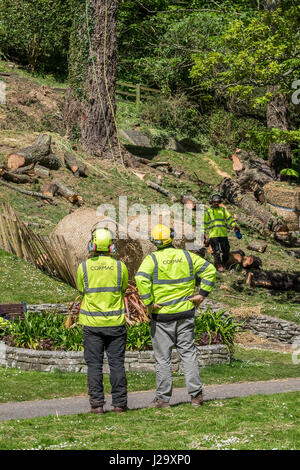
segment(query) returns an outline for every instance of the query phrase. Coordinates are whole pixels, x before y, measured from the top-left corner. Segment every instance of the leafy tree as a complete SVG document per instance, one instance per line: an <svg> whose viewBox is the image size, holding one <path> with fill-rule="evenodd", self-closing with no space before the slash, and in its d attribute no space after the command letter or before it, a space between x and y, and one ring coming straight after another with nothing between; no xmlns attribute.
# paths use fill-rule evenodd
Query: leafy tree
<svg viewBox="0 0 300 470"><path fill-rule="evenodd" d="M268 127L285 130L289 129L289 95L292 91L291 84L298 77L300 65L300 31L299 27L300 11L297 6L291 6L287 9L278 8L254 12L251 16L243 15L232 20L226 30L219 38L217 47L208 53L202 51L194 55L194 65L191 72L192 78L206 90L210 92L214 91L228 99L235 99L238 104L247 102L254 107L264 107L267 113L266 115ZM283 167L290 167L290 153L287 145L282 143L280 156L275 148L270 145L269 152L269 161L277 174Z"/></svg>
<svg viewBox="0 0 300 470"><path fill-rule="evenodd" d="M49 69L63 73L67 71L67 55L69 44L69 38L72 14L72 0L2 0L0 6L0 46L2 53L18 60L22 63L28 64L33 71Z"/></svg>

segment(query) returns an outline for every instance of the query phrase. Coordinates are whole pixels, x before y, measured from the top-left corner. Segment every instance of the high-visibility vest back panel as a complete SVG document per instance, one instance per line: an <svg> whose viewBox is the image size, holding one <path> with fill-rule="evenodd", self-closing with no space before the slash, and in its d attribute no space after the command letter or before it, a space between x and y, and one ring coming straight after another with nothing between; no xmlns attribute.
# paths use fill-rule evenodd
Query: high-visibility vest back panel
<svg viewBox="0 0 300 470"><path fill-rule="evenodd" d="M153 314L159 314L161 320L173 314L193 315L195 310L194 303L188 299L194 294L196 279L201 281L199 294L206 297L211 291L215 285L216 273L215 267L207 261L194 253L170 246L158 250L145 257L136 274L135 278L137 287L142 300L147 307L152 303L157 304L162 308L154 307Z"/></svg>
<svg viewBox="0 0 300 470"><path fill-rule="evenodd" d="M195 276L193 270L193 265L189 252L179 249L169 248L167 249L159 250L150 255L154 263L153 278L153 293L156 303L163 307L159 310L159 314L170 313L170 314L187 311L194 309L194 304L187 298L193 295L195 286Z"/></svg>
<svg viewBox="0 0 300 470"><path fill-rule="evenodd" d="M79 322L84 325L89 326L105 327L110 326L118 326L125 323L125 309L122 291L122 286L124 269L128 270L123 263L107 256L92 258L82 263L78 269L78 277L83 276L83 281L84 288L82 293L84 294L79 317Z"/></svg>

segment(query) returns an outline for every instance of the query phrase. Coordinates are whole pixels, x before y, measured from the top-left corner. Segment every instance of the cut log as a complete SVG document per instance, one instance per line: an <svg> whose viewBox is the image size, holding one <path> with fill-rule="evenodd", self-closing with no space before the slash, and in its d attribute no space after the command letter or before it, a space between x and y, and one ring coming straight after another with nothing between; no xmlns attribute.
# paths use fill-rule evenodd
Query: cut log
<svg viewBox="0 0 300 470"><path fill-rule="evenodd" d="M25 159L23 156L13 153L8 156L8 160L7 167L9 170L15 170L25 165Z"/></svg>
<svg viewBox="0 0 300 470"><path fill-rule="evenodd" d="M50 172L49 169L43 166L37 164L34 168L34 174L41 177L48 177L50 176Z"/></svg>
<svg viewBox="0 0 300 470"><path fill-rule="evenodd" d="M276 232L274 235L274 239L281 244L288 247L300 247L300 241L297 235L292 234L294 233L288 232Z"/></svg>
<svg viewBox="0 0 300 470"><path fill-rule="evenodd" d="M55 194L61 195L63 197L73 204L75 204L82 205L84 202L82 197L77 194L71 189L65 185L62 181L58 180L57 180L53 182L57 187Z"/></svg>
<svg viewBox="0 0 300 470"><path fill-rule="evenodd" d="M238 149L237 148L235 152L232 156L233 166L237 178L236 181L243 190L248 190L257 192L260 197L261 188L266 184L274 180L275 175L265 161L257 156L254 152L249 152Z"/></svg>
<svg viewBox="0 0 300 470"><path fill-rule="evenodd" d="M268 244L264 241L252 241L247 247L247 249L254 251L256 251L260 253L264 253L266 249L267 245Z"/></svg>
<svg viewBox="0 0 300 470"><path fill-rule="evenodd" d="M262 266L262 262L260 258L256 256L250 255L244 257L242 263L243 268L250 269L248 268L254 269L258 269Z"/></svg>
<svg viewBox="0 0 300 470"><path fill-rule="evenodd" d="M235 153L231 156L231 157L233 164L233 169L235 172L239 172L243 170L244 168L243 162L239 159L239 155L238 154L240 153L240 149L236 149Z"/></svg>
<svg viewBox="0 0 300 470"><path fill-rule="evenodd" d="M41 133L36 142L33 146L27 147L18 151L16 154L17 155L24 158L24 164L39 163L47 168L55 170L59 169L62 165L62 163L58 157L51 152L51 136L50 136Z"/></svg>
<svg viewBox="0 0 300 470"><path fill-rule="evenodd" d="M0 184L4 185L5 186L22 194L23 194L40 198L47 200L50 202L53 201L52 197L41 193L25 190L18 187L12 185L0 179Z"/></svg>
<svg viewBox="0 0 300 470"><path fill-rule="evenodd" d="M230 252L228 260L228 264L229 266L231 265L238 264L242 264L245 253L241 250L237 250L239 251Z"/></svg>
<svg viewBox="0 0 300 470"><path fill-rule="evenodd" d="M34 167L34 164L29 164L31 165L21 167L17 169L13 170L11 170L11 173L20 174L18 175L29 173L31 172L31 174Z"/></svg>
<svg viewBox="0 0 300 470"><path fill-rule="evenodd" d="M77 177L81 176L83 177L87 177L88 175L88 170L87 166L83 163L76 157L72 154L68 152L64 154L64 159L66 167L71 170L73 174Z"/></svg>
<svg viewBox="0 0 300 470"><path fill-rule="evenodd" d="M6 170L1 169L0 172L0 176L7 181L12 182L19 184L25 184L31 182L31 180L29 176L27 175L20 175L6 171Z"/></svg>
<svg viewBox="0 0 300 470"><path fill-rule="evenodd" d="M230 178L224 178L218 187L218 189L222 197L241 208L247 214L263 223L264 230L272 232L283 231L288 231L286 226L284 222L276 218L268 211L257 202L254 197L251 193L243 193L239 185Z"/></svg>
<svg viewBox="0 0 300 470"><path fill-rule="evenodd" d="M174 196L167 190L161 186L149 180L146 181L147 186L152 187L150 188L154 189L159 192L166 196L173 202L177 201L177 198Z"/></svg>
<svg viewBox="0 0 300 470"><path fill-rule="evenodd" d="M300 273L294 273L296 274L282 272L268 271L270 272L262 271L256 271L248 274L246 281L247 284L252 287L259 287L281 291L291 290L300 291Z"/></svg>
<svg viewBox="0 0 300 470"><path fill-rule="evenodd" d="M53 198L57 192L58 188L56 184L52 182L48 182L44 184L42 188L42 194L44 194L46 196Z"/></svg>

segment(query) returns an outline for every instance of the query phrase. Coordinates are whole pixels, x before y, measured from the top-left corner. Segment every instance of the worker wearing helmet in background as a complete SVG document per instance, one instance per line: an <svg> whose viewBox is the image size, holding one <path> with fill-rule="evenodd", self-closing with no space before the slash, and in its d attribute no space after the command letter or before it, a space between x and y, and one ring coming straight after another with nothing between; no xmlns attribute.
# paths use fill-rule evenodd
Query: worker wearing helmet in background
<svg viewBox="0 0 300 470"><path fill-rule="evenodd" d="M123 262L116 260L110 256L116 251L111 231L105 228L97 228L93 231L89 246L90 258L79 265L77 275L78 290L84 295L81 307L79 321L83 326L83 333L84 357L88 367L88 390L92 413L102 414L104 402L103 379L103 365L104 349L106 351L110 369L110 376L112 403L115 412L127 411L127 384L124 363L126 344L126 334L124 296L128 283L128 273L127 268Z"/></svg>
<svg viewBox="0 0 300 470"><path fill-rule="evenodd" d="M221 196L218 194L213 194L210 198L210 202L211 208L206 210L204 214L204 223L205 233L208 233L210 239L206 243L211 246L213 253L215 266L219 272L224 272L229 257L230 249L228 238L227 228L234 228L238 238L242 238L238 227L234 219L225 207L220 205L221 203Z"/></svg>
<svg viewBox="0 0 300 470"><path fill-rule="evenodd" d="M185 378L192 405L197 406L203 404L202 389L196 348L194 342L194 321L195 309L211 291L215 283L216 271L213 265L194 253L180 249L175 248L172 243L175 235L173 230L163 225L158 225L153 228L151 240L157 247L157 251L145 257L135 277L137 287L143 301L147 308L151 321L151 331L152 343L156 361L156 397L154 407L159 408L168 407L172 392L172 381L171 358L172 349L175 345L183 363ZM194 295L196 279L201 281L199 294Z"/></svg>

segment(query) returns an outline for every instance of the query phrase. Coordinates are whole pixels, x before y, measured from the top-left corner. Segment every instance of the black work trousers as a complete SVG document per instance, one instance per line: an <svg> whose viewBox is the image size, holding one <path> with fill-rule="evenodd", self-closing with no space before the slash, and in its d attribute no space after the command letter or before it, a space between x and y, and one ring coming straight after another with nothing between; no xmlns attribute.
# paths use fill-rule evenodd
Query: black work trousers
<svg viewBox="0 0 300 470"><path fill-rule="evenodd" d="M110 371L110 377L112 400L112 406L117 407L123 407L127 406L127 382L124 363L126 346L126 327L116 327L115 332L113 327L105 328L84 326L83 331L84 358L88 367L87 375L88 387L88 392L90 399L90 403L92 408L103 406L105 402L104 398L103 379L103 367L104 351L106 350Z"/></svg>
<svg viewBox="0 0 300 470"><path fill-rule="evenodd" d="M213 251L214 262L217 266L222 264L226 265L228 260L230 251L230 247L229 242L227 237L213 237L208 240Z"/></svg>

